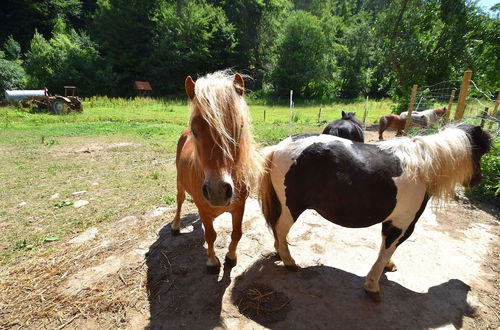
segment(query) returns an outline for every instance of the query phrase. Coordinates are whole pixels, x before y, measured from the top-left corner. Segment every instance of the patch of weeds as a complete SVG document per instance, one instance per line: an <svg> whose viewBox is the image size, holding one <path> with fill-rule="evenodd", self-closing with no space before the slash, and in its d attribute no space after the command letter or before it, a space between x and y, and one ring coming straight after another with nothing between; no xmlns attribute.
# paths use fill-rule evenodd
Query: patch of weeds
<svg viewBox="0 0 500 330"><path fill-rule="evenodd" d="M17 250L21 250L25 249L27 250L31 250L35 247L34 246L33 244L29 244L25 241L27 240L25 239L22 241L16 242L14 248Z"/></svg>
<svg viewBox="0 0 500 330"><path fill-rule="evenodd" d="M62 208L66 206L70 206L73 205L73 202L67 201L61 201L54 204L54 206L58 208Z"/></svg>
<svg viewBox="0 0 500 330"><path fill-rule="evenodd" d="M176 202L176 196L172 194L168 194L163 196L163 200L167 205L174 204L172 203Z"/></svg>
<svg viewBox="0 0 500 330"><path fill-rule="evenodd" d="M41 138L41 144L43 144L47 146L52 146L58 144L60 143L57 140L51 139L46 140L46 138L47 137L43 136Z"/></svg>
<svg viewBox="0 0 500 330"><path fill-rule="evenodd" d="M160 176L160 174L158 172L154 171L155 172L151 173L150 177L154 180L158 180Z"/></svg>
<svg viewBox="0 0 500 330"><path fill-rule="evenodd" d="M153 137L153 133L149 131L143 131L145 132L140 132L139 135L143 138L147 139L151 139Z"/></svg>
<svg viewBox="0 0 500 330"><path fill-rule="evenodd" d="M55 236L48 236L44 238L43 241L44 242L50 242L59 241L60 239L59 237Z"/></svg>

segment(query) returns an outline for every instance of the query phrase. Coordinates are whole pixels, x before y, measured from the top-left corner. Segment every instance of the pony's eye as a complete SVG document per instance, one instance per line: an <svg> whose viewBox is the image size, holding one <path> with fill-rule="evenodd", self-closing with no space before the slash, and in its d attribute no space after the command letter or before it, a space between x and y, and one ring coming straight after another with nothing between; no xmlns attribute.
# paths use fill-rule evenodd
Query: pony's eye
<svg viewBox="0 0 500 330"><path fill-rule="evenodd" d="M197 132L193 129L191 129L191 134L196 138L198 138L198 136Z"/></svg>

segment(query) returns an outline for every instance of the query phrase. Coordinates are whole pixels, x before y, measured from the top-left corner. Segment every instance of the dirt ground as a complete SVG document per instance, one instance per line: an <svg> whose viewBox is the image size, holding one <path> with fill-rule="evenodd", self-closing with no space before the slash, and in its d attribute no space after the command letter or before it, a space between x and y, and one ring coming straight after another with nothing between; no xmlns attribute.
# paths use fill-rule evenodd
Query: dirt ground
<svg viewBox="0 0 500 330"><path fill-rule="evenodd" d="M219 275L209 275L205 273L206 251L202 225L192 204L187 201L184 208L181 235L173 237L170 232L170 223L175 212L174 208L157 207L144 214L132 214L113 223L102 224L59 244L56 253L38 256L9 265L0 272L0 328L138 329L146 327L154 329L258 329L262 328L283 329L349 329L372 328L411 329L437 328L496 329L500 327L499 289L500 285L498 273L500 248L498 219L499 210L483 204L472 204L462 196L444 207L437 209L427 208L411 237L399 247L393 258L398 267L398 271L384 274L381 280L382 302L376 303L366 297L362 288L365 276L376 258L380 242L381 225L360 229L342 228L323 219L313 211L304 212L289 234L291 253L302 268L299 272L288 272L273 253L273 238L265 223L256 200L248 199L243 226L243 237L238 247L238 264L233 269L221 269ZM222 261L230 241L231 225L229 213L214 220L217 233L216 254ZM368 131L367 141L378 140L376 132Z"/></svg>

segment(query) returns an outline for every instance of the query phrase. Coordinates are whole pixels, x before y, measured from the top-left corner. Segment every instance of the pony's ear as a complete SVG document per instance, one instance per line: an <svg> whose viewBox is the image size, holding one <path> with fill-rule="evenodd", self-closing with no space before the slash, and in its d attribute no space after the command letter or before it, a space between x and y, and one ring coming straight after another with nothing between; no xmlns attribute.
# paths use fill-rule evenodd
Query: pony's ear
<svg viewBox="0 0 500 330"><path fill-rule="evenodd" d="M346 118L346 114L345 111L342 111L342 118L346 119L344 118Z"/></svg>
<svg viewBox="0 0 500 330"><path fill-rule="evenodd" d="M192 78L191 76L188 76L185 81L185 88L187 96L192 100L194 98L195 94L195 83Z"/></svg>
<svg viewBox="0 0 500 330"><path fill-rule="evenodd" d="M234 85L236 91L239 95L243 95L245 91L244 86L244 81L241 75L237 73L236 73L234 77L233 85Z"/></svg>

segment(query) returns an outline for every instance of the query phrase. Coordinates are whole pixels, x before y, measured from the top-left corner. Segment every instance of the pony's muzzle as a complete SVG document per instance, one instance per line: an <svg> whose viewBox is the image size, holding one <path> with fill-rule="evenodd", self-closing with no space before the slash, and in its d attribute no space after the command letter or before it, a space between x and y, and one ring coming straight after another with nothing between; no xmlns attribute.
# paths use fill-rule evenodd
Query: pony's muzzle
<svg viewBox="0 0 500 330"><path fill-rule="evenodd" d="M206 180L202 186L202 192L205 199L213 206L226 206L230 204L233 196L233 185L230 183L223 180L218 180L214 182Z"/></svg>

